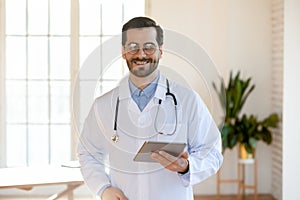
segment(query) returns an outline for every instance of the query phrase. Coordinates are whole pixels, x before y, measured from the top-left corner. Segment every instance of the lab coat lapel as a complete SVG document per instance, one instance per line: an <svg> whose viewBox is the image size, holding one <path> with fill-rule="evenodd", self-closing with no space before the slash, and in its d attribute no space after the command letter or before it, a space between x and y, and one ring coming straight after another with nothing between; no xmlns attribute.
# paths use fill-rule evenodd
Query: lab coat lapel
<svg viewBox="0 0 300 200"><path fill-rule="evenodd" d="M165 100L166 95L165 97L165 95L167 90L166 81L166 77L160 74L160 75L157 88L155 93L154 97L158 99Z"/></svg>
<svg viewBox="0 0 300 200"><path fill-rule="evenodd" d="M126 75L119 83L119 89L118 87L119 99L122 100L128 99L128 108L136 113L141 113L138 107L132 99L131 97L128 80L129 79L129 75ZM152 99L145 108L145 111L152 108L154 106L153 105L157 104L158 100L158 99L165 100L166 96L165 95L167 90L166 81L166 77L162 75L161 76L161 72L160 75L157 88L155 93L154 96L154 102Z"/></svg>
<svg viewBox="0 0 300 200"><path fill-rule="evenodd" d="M165 95L167 90L166 81L166 77L160 74L160 76L158 82L157 88L155 92L154 97L152 98L144 109L143 111L147 111L153 108L153 106L157 105L158 104L158 100L161 99L161 100L165 100L166 96Z"/></svg>
<svg viewBox="0 0 300 200"><path fill-rule="evenodd" d="M131 97L128 80L129 76L127 75L120 81L119 86L118 93L119 91L119 99L121 100L127 98L131 98ZM166 77L160 74L160 75L157 88L154 97L155 97L159 99L165 100L165 94L167 90L166 81Z"/></svg>
<svg viewBox="0 0 300 200"><path fill-rule="evenodd" d="M125 75L127 76L123 77L119 83L119 86L118 91L119 95L118 95L120 100L126 99L127 98L131 98L131 96L129 87L128 78L129 80L129 75Z"/></svg>
<svg viewBox="0 0 300 200"><path fill-rule="evenodd" d="M129 75L128 75L121 79L121 81L119 83L118 94L119 92L119 97L120 101L124 101L123 100L127 101L126 105L130 111L135 113L138 114L140 113L140 111L138 107L131 97L131 93L130 92L128 78L129 80Z"/></svg>

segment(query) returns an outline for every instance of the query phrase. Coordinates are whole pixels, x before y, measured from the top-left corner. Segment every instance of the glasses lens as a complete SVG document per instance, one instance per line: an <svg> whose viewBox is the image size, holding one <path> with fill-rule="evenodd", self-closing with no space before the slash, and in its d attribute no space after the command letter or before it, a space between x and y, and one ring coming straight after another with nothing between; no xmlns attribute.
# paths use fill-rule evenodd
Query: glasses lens
<svg viewBox="0 0 300 200"><path fill-rule="evenodd" d="M132 43L128 45L125 50L127 53L132 54L132 55L137 53L139 50L139 46L137 44L133 43Z"/></svg>
<svg viewBox="0 0 300 200"><path fill-rule="evenodd" d="M153 54L156 50L156 46L154 44L150 43L146 43L143 48L144 53L148 55L149 55Z"/></svg>
<svg viewBox="0 0 300 200"><path fill-rule="evenodd" d="M143 50L146 55L151 55L155 52L157 48L155 44L149 43L145 43L143 46ZM135 43L132 43L125 47L126 54L127 53L128 53L133 55L137 53L140 49L139 45Z"/></svg>

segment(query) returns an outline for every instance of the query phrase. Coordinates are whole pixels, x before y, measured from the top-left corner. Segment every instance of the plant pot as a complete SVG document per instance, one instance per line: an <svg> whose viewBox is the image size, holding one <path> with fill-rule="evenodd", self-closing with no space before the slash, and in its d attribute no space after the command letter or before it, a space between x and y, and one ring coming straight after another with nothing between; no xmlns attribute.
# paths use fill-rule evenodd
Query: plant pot
<svg viewBox="0 0 300 200"><path fill-rule="evenodd" d="M248 153L245 148L244 145L245 144L239 144L239 158L242 159L254 159L255 151L255 149L253 149L253 153Z"/></svg>

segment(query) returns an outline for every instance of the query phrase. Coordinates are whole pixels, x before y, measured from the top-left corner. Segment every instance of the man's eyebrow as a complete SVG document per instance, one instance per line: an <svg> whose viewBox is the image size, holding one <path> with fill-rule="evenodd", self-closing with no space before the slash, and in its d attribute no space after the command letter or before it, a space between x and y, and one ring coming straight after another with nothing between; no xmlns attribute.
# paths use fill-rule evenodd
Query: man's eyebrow
<svg viewBox="0 0 300 200"><path fill-rule="evenodd" d="M131 42L126 45L140 45L136 42ZM143 43L143 45L148 44L154 44L155 46L155 43L153 42L147 42Z"/></svg>
<svg viewBox="0 0 300 200"><path fill-rule="evenodd" d="M155 43L153 42L148 42L144 43L144 45L147 44L151 44L155 45Z"/></svg>
<svg viewBox="0 0 300 200"><path fill-rule="evenodd" d="M131 42L126 45L137 45L139 44L135 42Z"/></svg>

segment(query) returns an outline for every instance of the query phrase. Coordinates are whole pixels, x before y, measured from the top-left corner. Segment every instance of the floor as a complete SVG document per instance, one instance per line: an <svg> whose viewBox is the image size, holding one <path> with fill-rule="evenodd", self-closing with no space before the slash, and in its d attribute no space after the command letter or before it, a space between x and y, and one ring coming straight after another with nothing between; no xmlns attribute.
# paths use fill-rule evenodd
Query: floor
<svg viewBox="0 0 300 200"><path fill-rule="evenodd" d="M46 198L42 198L22 197L15 198L9 197L1 197L0 195L0 200L43 200ZM195 197L195 200L216 200L216 196L212 195L208 196L199 196ZM225 195L221 196L220 200L238 200L236 195ZM258 198L258 200L276 200L270 195L259 195ZM74 198L74 200L95 200L95 198L85 198L81 197L83 198ZM247 196L245 196L247 197L243 199L245 200L254 200L253 196L251 195ZM61 198L61 200L67 200L67 198Z"/></svg>
<svg viewBox="0 0 300 200"><path fill-rule="evenodd" d="M212 195L208 196L199 196L195 197L195 200L217 200L216 196ZM221 200L238 200L237 196L235 195L222 195L220 199ZM265 195L261 194L263 195L258 195L258 200L276 200L271 196L273 195ZM254 199L253 195L248 195L242 200L254 200Z"/></svg>

